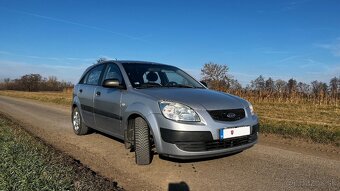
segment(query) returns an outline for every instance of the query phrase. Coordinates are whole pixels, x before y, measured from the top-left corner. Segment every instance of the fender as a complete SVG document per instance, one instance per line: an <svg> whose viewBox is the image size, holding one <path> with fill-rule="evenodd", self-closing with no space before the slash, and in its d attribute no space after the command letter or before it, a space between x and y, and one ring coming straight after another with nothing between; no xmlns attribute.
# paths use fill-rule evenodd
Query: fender
<svg viewBox="0 0 340 191"><path fill-rule="evenodd" d="M123 115L122 122L122 126L124 131L127 130L128 122L128 118L132 115L136 114L142 117L147 123L153 135L154 141L156 148L157 151L160 151L161 146L160 133L159 127L153 111L151 107L145 104L140 102L136 102L128 106L125 111L122 111L122 117Z"/></svg>

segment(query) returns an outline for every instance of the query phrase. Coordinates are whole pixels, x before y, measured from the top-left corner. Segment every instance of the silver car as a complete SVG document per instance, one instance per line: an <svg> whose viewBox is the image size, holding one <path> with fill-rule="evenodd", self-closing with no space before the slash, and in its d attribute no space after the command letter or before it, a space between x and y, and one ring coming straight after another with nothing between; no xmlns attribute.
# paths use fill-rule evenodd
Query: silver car
<svg viewBox="0 0 340 191"><path fill-rule="evenodd" d="M123 140L127 149L135 150L136 163L140 165L150 164L154 152L167 157L186 159L202 158L236 153L251 147L256 143L259 129L258 118L254 113L252 105L247 101L236 96L221 92L209 90L203 82L199 82L177 67L157 63L134 61L106 61L91 66L85 71L80 80L75 86L73 94L72 113L73 130L78 135L85 135L92 129L102 132Z"/></svg>

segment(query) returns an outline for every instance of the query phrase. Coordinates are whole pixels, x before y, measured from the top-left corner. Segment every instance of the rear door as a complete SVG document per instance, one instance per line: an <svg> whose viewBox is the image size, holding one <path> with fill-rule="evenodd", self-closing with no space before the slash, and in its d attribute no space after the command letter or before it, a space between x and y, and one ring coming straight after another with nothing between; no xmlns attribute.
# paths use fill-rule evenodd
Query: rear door
<svg viewBox="0 0 340 191"><path fill-rule="evenodd" d="M123 132L121 126L121 122L122 118L121 113L121 102L122 92L124 90L116 88L106 88L102 86L98 86L95 91L94 104L94 113L96 124L98 129L108 134L110 134L119 138L123 138ZM107 65L106 71L103 77L103 81L106 79L118 79L124 86L124 81L120 69L115 63L111 63Z"/></svg>
<svg viewBox="0 0 340 191"><path fill-rule="evenodd" d="M83 119L86 125L92 128L96 128L93 110L94 112L94 99L95 93L94 95L95 90L99 83L103 74L104 66L105 65L101 64L91 69L85 76L82 84L79 84L79 86L76 91L77 91L77 95L79 99L81 106L81 108Z"/></svg>

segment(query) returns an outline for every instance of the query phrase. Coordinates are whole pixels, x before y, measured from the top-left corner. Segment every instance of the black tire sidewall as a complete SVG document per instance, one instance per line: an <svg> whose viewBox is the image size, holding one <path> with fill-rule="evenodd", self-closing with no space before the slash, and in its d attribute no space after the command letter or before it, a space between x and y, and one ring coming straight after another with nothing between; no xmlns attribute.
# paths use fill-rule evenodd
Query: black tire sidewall
<svg viewBox="0 0 340 191"><path fill-rule="evenodd" d="M151 152L150 133L149 128L147 123L144 119L140 117L135 119L134 132L135 153L135 160L136 164L141 165L147 165L151 163ZM145 142L141 144L147 144L147 147L142 150L138 150L137 147L137 139L140 139ZM143 126L139 126L139 127L137 126L142 124L136 124L137 120L142 120L143 122ZM138 137L140 136L147 136L145 137ZM139 159L137 158L143 158L141 159L137 160ZM146 142L147 140L148 142L148 143Z"/></svg>

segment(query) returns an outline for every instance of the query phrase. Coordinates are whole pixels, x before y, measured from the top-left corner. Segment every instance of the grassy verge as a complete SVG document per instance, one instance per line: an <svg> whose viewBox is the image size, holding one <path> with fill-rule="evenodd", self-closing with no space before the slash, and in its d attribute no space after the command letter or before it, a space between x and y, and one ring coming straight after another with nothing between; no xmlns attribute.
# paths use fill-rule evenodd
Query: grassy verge
<svg viewBox="0 0 340 191"><path fill-rule="evenodd" d="M8 119L0 113L0 190L123 190L118 188L116 183L108 180L98 175L89 169L83 166L77 161L45 144L25 131L17 124Z"/></svg>
<svg viewBox="0 0 340 191"><path fill-rule="evenodd" d="M8 96L13 97L23 98L35 100L48 103L53 103L61 105L70 106L70 105L72 101L72 93L60 92L30 92L18 91L4 90L0 90L0 95Z"/></svg>
<svg viewBox="0 0 340 191"><path fill-rule="evenodd" d="M259 115L261 124L261 132L266 133L270 133L282 135L285 137L297 137L319 143L334 144L332 145L340 146L340 106L339 106L304 104L284 103L262 102L254 103L256 113ZM72 98L72 93L56 92L30 92L8 91L0 91L0 95L38 100L38 101L54 103L67 106L70 106Z"/></svg>
<svg viewBox="0 0 340 191"><path fill-rule="evenodd" d="M269 133L281 135L285 137L291 137L289 138L296 137L303 138L307 140L310 140L314 142L321 143L332 144L339 147L340 145L340 132L339 128L337 128L327 125L322 125L306 124L298 122L285 121L281 121L273 120L262 118L261 120L260 118L261 130L262 133Z"/></svg>
<svg viewBox="0 0 340 191"><path fill-rule="evenodd" d="M319 143L332 144L339 147L340 145L340 107L325 105L300 104L284 103L271 103L263 102L261 103L254 103L254 107L260 118L261 130L264 133L270 133L282 135L285 137L297 137Z"/></svg>

